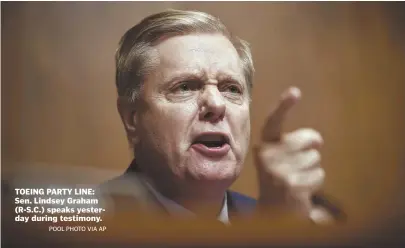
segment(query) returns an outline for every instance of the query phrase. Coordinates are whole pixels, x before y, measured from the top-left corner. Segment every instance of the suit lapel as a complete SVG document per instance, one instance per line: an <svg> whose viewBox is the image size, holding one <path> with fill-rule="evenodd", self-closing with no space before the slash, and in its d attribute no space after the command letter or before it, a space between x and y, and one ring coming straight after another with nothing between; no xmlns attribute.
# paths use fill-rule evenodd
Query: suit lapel
<svg viewBox="0 0 405 248"><path fill-rule="evenodd" d="M148 190L146 186L142 181L139 168L134 159L124 174L117 178L107 183L109 191L114 191L110 195L115 199L125 199L120 202L124 202L127 204L119 204L127 210L130 210L130 206L138 206L149 211L153 207L160 212L168 214L168 211L150 190ZM226 192L227 196L228 215L230 220L251 215L254 211L256 202L254 199L233 191L229 190Z"/></svg>
<svg viewBox="0 0 405 248"><path fill-rule="evenodd" d="M131 211L131 208L142 210L156 210L160 212L166 212L165 208L147 188L143 182L139 173L139 170L136 166L135 161L133 161L124 174L118 177L107 182L103 185L101 187L102 192L112 198L114 203L114 212L123 211Z"/></svg>
<svg viewBox="0 0 405 248"><path fill-rule="evenodd" d="M256 205L256 200L254 200L254 199L233 191L229 190L227 192L227 199L228 211L229 219L231 220L237 218L241 218L251 216L254 212Z"/></svg>

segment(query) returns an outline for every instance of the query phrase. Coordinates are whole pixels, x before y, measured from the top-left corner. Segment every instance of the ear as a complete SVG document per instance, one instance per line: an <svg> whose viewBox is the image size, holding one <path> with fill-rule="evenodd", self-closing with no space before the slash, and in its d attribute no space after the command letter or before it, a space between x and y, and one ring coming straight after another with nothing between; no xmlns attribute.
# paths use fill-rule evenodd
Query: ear
<svg viewBox="0 0 405 248"><path fill-rule="evenodd" d="M129 144L132 146L137 142L138 138L136 133L137 127L136 122L136 112L135 103L130 102L126 99L124 99L120 97L118 97L117 102L117 108L124 126L126 131L127 136Z"/></svg>

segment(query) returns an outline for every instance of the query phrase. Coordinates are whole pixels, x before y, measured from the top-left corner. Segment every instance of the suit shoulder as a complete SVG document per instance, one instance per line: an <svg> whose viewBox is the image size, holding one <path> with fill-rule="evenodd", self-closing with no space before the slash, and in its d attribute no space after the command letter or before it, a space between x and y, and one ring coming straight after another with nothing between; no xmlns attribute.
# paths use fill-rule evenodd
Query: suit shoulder
<svg viewBox="0 0 405 248"><path fill-rule="evenodd" d="M256 205L257 201L257 200L251 197L241 193L234 191L229 191L230 194L233 199L239 201L239 202L243 202L245 204L252 205Z"/></svg>
<svg viewBox="0 0 405 248"><path fill-rule="evenodd" d="M238 212L242 214L250 214L254 212L257 204L257 200L251 197L238 192L232 191L228 191L228 195L230 199L229 198L232 208L234 209Z"/></svg>
<svg viewBox="0 0 405 248"><path fill-rule="evenodd" d="M97 187L100 193L106 195L126 196L137 197L143 195L145 190L142 184L139 179L136 175L131 175L127 173L116 177L102 183Z"/></svg>

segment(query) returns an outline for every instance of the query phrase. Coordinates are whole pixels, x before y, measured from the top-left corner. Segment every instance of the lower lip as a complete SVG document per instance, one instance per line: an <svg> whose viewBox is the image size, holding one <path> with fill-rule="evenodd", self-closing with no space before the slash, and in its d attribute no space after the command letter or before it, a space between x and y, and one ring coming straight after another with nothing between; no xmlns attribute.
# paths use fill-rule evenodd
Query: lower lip
<svg viewBox="0 0 405 248"><path fill-rule="evenodd" d="M191 147L200 153L206 156L211 157L220 157L224 156L228 153L230 149L230 145L228 144L226 144L220 147L208 147L202 144L193 144Z"/></svg>

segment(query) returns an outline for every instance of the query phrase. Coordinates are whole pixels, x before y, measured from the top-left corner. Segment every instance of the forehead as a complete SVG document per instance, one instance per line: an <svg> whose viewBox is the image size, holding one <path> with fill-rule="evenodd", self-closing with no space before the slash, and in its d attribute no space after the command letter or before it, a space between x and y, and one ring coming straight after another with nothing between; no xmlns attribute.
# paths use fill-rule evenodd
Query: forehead
<svg viewBox="0 0 405 248"><path fill-rule="evenodd" d="M220 74L223 75L227 75L239 78L243 81L243 75L242 64L238 54L232 43L225 36L218 34L191 34L193 35L175 36L164 40L155 47L159 57L159 68L163 77L170 77L173 73L189 72L203 74L210 77L214 77Z"/></svg>

